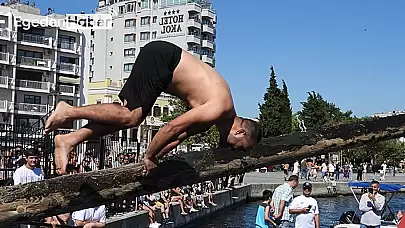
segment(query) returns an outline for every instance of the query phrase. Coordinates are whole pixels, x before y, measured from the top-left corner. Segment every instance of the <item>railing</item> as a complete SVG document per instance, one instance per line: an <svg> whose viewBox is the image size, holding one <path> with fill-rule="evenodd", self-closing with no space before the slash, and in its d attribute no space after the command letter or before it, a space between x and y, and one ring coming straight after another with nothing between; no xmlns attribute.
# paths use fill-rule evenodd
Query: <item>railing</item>
<svg viewBox="0 0 405 228"><path fill-rule="evenodd" d="M17 40L20 41L32 43L38 44L49 45L51 37L26 33L18 33L17 36Z"/></svg>
<svg viewBox="0 0 405 228"><path fill-rule="evenodd" d="M44 90L49 90L50 86L50 83L46 82L39 81L23 80L16 79L16 87L25 88L35 89Z"/></svg>
<svg viewBox="0 0 405 228"><path fill-rule="evenodd" d="M57 47L61 49L65 49L74 51L75 49L75 43L63 41L62 42L58 42L58 43Z"/></svg>
<svg viewBox="0 0 405 228"><path fill-rule="evenodd" d="M75 64L60 62L59 63L57 69L63 71L73 72L76 73L77 65Z"/></svg>
<svg viewBox="0 0 405 228"><path fill-rule="evenodd" d="M17 63L22 65L31 66L46 67L50 67L50 60L48 59L44 59L34 58L22 56L17 56Z"/></svg>
<svg viewBox="0 0 405 228"><path fill-rule="evenodd" d="M201 19L197 16L193 16L189 18L190 21L194 21L200 23L201 23Z"/></svg>
<svg viewBox="0 0 405 228"><path fill-rule="evenodd" d="M39 104L19 103L16 103L15 105L15 109L18 111L29 112L33 112L46 114L48 111L48 107L50 110L51 106L47 105Z"/></svg>
<svg viewBox="0 0 405 228"><path fill-rule="evenodd" d="M74 93L75 88L74 86L64 85L58 85L59 92L63 93L67 93L72 94Z"/></svg>

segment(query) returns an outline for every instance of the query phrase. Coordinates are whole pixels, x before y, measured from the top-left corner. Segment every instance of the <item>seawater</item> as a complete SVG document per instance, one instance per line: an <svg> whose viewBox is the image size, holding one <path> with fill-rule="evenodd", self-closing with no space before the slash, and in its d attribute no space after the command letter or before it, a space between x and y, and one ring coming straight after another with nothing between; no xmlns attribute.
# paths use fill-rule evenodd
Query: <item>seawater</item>
<svg viewBox="0 0 405 228"><path fill-rule="evenodd" d="M260 201L256 202L252 202L232 208L228 210L226 209L212 216L207 217L193 224L187 226L187 228L195 227L198 228L221 228L225 227L234 228L255 228L255 218L258 204L260 204ZM317 199L320 212L321 227L328 228L332 225L334 221L338 221L343 212L350 210L356 211L358 208L358 204L354 197L355 196L341 196L343 197L325 198L315 198ZM395 216L399 210L405 211L405 194L396 194L388 205L392 208ZM385 195L387 201L391 194ZM360 194L358 197L360 201Z"/></svg>

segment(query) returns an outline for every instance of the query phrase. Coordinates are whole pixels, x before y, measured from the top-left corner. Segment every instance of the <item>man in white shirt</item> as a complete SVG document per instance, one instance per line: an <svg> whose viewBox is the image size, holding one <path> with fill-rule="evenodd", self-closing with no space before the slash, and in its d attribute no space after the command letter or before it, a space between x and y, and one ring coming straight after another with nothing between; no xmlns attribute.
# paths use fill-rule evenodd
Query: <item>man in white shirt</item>
<svg viewBox="0 0 405 228"><path fill-rule="evenodd" d="M106 222L105 207L103 204L102 206L91 208L86 209L78 211L72 213L72 218L74 222L75 226L83 226L83 228L101 228L105 227Z"/></svg>
<svg viewBox="0 0 405 228"><path fill-rule="evenodd" d="M44 179L44 176L42 171L39 167L38 169L37 166L39 162L39 153L38 149L34 148L30 148L32 149L29 149L24 152L25 158L25 164L18 168L16 170L13 175L14 186L15 185L23 184L33 182L40 181ZM20 225L21 228L26 227L30 228L34 226L26 225Z"/></svg>
<svg viewBox="0 0 405 228"><path fill-rule="evenodd" d="M22 167L17 168L13 175L14 185L23 184L27 183L32 182L40 181L44 179L44 176L42 171L39 167L38 169L37 166L39 162L39 151L36 149L32 148L25 151L25 157L26 161L25 165L21 166Z"/></svg>
<svg viewBox="0 0 405 228"><path fill-rule="evenodd" d="M303 184L303 194L293 199L289 209L289 214L296 214L295 223L295 228L319 228L320 224L319 211L317 201L311 196L312 190L312 184L308 182Z"/></svg>
<svg viewBox="0 0 405 228"><path fill-rule="evenodd" d="M379 181L372 181L369 188L368 193L364 193L361 197L359 205L359 209L362 213L360 224L361 222L361 228L380 227L381 223L381 214L385 204L385 197L378 193L379 189Z"/></svg>

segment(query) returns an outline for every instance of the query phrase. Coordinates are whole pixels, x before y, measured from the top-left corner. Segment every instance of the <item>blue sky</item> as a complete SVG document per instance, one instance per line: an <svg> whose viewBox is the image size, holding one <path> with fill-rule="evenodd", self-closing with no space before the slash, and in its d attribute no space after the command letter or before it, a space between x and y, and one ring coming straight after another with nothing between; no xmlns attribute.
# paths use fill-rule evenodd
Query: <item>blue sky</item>
<svg viewBox="0 0 405 228"><path fill-rule="evenodd" d="M313 90L320 93L327 100L335 103L344 110L352 110L356 116L370 115L374 113L405 109L405 25L405 1L399 0L345 0L277 0L240 1L220 0L213 0L218 15L216 68L230 84L238 113L243 116L254 117L258 115L258 103L262 101L264 92L268 86L270 65L274 66L280 86L282 78L287 82L294 112L301 109L300 102L305 100L307 96L306 92ZM82 9L89 13L97 5L97 0L72 0L68 1L40 0L35 3L44 13L50 5L59 13L78 13Z"/></svg>

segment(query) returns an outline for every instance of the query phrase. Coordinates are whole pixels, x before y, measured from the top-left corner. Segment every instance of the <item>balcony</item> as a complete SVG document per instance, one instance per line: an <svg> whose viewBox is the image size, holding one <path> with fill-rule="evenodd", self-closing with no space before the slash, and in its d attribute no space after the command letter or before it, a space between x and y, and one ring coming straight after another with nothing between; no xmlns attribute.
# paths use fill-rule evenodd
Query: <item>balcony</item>
<svg viewBox="0 0 405 228"><path fill-rule="evenodd" d="M200 55L201 57L200 52L197 48L190 48L189 47L188 52L194 56L195 57L199 59L200 59Z"/></svg>
<svg viewBox="0 0 405 228"><path fill-rule="evenodd" d="M58 88L59 93L60 91L60 95L69 96L75 96L77 94L76 91L75 86L71 85L59 85L57 86Z"/></svg>
<svg viewBox="0 0 405 228"><path fill-rule="evenodd" d="M59 62L57 66L57 72L60 73L67 74L80 75L80 70L78 65L70 63Z"/></svg>
<svg viewBox="0 0 405 228"><path fill-rule="evenodd" d="M22 56L17 56L17 63L19 67L34 69L43 70L51 70L51 60L49 59L44 59L34 58Z"/></svg>
<svg viewBox="0 0 405 228"><path fill-rule="evenodd" d="M17 41L21 42L21 44L27 45L31 45L39 47L50 48L52 48L52 37L39 35L27 33L18 33L17 36Z"/></svg>
<svg viewBox="0 0 405 228"><path fill-rule="evenodd" d="M203 29L202 31L207 33L214 34L214 26L207 24L203 24Z"/></svg>
<svg viewBox="0 0 405 228"><path fill-rule="evenodd" d="M42 92L49 93L52 83L48 82L37 81L25 80L16 79L15 82L15 88L18 90L25 91Z"/></svg>
<svg viewBox="0 0 405 228"><path fill-rule="evenodd" d="M60 51L65 52L77 54L80 54L80 50L81 46L76 43L69 42L63 41L62 42L58 42L57 47Z"/></svg>
<svg viewBox="0 0 405 228"><path fill-rule="evenodd" d="M199 35L194 34L191 34L187 35L187 39L186 37L187 43L201 44L199 43L201 43L201 39Z"/></svg>
<svg viewBox="0 0 405 228"><path fill-rule="evenodd" d="M194 27L200 29L201 29L201 20L197 17L190 17L187 23L188 28L189 27Z"/></svg>
<svg viewBox="0 0 405 228"><path fill-rule="evenodd" d="M189 3L187 5L187 10L190 12L196 12L200 13L202 9L200 5L196 3L192 2L194 1L189 1Z"/></svg>
<svg viewBox="0 0 405 228"><path fill-rule="evenodd" d="M13 102L6 100L0 100L0 112L9 112L13 107Z"/></svg>
<svg viewBox="0 0 405 228"><path fill-rule="evenodd" d="M0 88L9 88L10 86L11 84L12 86L13 80L13 79L6 76L0 76Z"/></svg>
<svg viewBox="0 0 405 228"><path fill-rule="evenodd" d="M202 56L202 61L207 63L211 65L214 65L214 59L212 55L204 54Z"/></svg>
<svg viewBox="0 0 405 228"><path fill-rule="evenodd" d="M202 43L202 47L213 49L214 49L214 42L206 39L203 39Z"/></svg>
<svg viewBox="0 0 405 228"><path fill-rule="evenodd" d="M7 53L0 52L0 63L3 64L11 64L11 63L14 58L14 62L15 60L14 55Z"/></svg>
<svg viewBox="0 0 405 228"><path fill-rule="evenodd" d="M14 107L17 114L36 115L46 115L49 111L53 109L53 106L46 105L42 104L38 104L20 103L15 103L15 105Z"/></svg>
<svg viewBox="0 0 405 228"><path fill-rule="evenodd" d="M211 19L215 19L215 11L209 7L206 8L204 7L201 12L201 16L203 17L207 17Z"/></svg>

